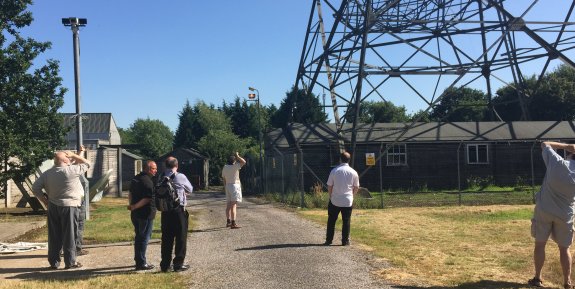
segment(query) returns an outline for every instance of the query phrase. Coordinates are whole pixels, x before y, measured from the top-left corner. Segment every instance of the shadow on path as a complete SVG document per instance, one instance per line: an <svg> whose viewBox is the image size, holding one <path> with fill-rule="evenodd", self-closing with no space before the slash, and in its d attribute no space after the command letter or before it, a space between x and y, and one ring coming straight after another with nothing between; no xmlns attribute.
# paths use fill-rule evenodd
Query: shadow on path
<svg viewBox="0 0 575 289"><path fill-rule="evenodd" d="M268 245L251 247L235 249L238 251L259 250L277 249L288 248L294 248L315 247L323 247L323 244L275 244L271 245Z"/></svg>
<svg viewBox="0 0 575 289"><path fill-rule="evenodd" d="M199 229L193 229L189 232L196 233L202 233L218 231L226 230L230 230L230 228L226 227L214 227L216 228Z"/></svg>
<svg viewBox="0 0 575 289"><path fill-rule="evenodd" d="M64 269L54 270L47 267L43 268L14 268L0 269L4 273L21 273L7 278L5 279L16 279L39 280L55 279L58 280L69 280L86 279L102 275L121 274L130 274L136 271L133 266L120 266L116 267L103 268L67 270Z"/></svg>

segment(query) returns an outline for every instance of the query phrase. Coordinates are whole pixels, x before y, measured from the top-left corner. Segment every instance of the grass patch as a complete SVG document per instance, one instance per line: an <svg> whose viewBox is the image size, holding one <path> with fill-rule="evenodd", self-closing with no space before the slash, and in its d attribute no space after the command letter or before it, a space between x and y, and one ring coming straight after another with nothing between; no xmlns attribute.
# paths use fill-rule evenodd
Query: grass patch
<svg viewBox="0 0 575 289"><path fill-rule="evenodd" d="M521 286L533 275L532 261L533 240L530 235L530 221L533 205L498 205L500 206L432 207L393 208L382 210L366 210L354 209L352 218L351 235L353 242L391 263L393 268L379 270L377 274L390 281L405 286L420 286L424 284L441 288L529 288ZM562 278L556 245L550 240L547 250L547 258L543 275L549 284L562 285ZM299 210L301 215L323 225L327 219L327 210ZM338 222L338 229L342 225Z"/></svg>
<svg viewBox="0 0 575 289"><path fill-rule="evenodd" d="M134 231L130 216L130 212L126 208L128 202L126 198L105 197L99 202L91 204L91 219L85 222L84 239L84 244L96 244L122 242L126 242L133 241L134 235ZM23 236L18 238L21 242L47 242L47 228L43 227L29 232ZM154 226L152 235L152 239L157 239L161 238L161 213L158 212L154 221ZM47 217L43 216L44 220Z"/></svg>
<svg viewBox="0 0 575 289"><path fill-rule="evenodd" d="M1 280L0 289L40 288L69 289L87 289L92 288L121 289L125 288L138 289L148 289L152 283L155 289L181 289L189 287L183 274L171 273L133 273L110 275L81 275L77 277L64 277L67 279L51 279ZM130 217L130 213L126 208L127 198L106 197L97 203L93 203L91 207L91 219L85 223L84 240L86 244L124 242L133 242L134 232ZM23 236L18 238L18 241L29 242L47 242L47 228L43 227L32 231ZM157 239L161 238L161 213L157 212L154 222L152 238ZM133 248L127 248L129 254L133 254ZM190 229L194 223L190 221ZM40 219L46 219L44 214Z"/></svg>
<svg viewBox="0 0 575 289"><path fill-rule="evenodd" d="M54 289L88 289L97 288L114 289L118 288L143 289L149 289L152 283L154 289L188 288L182 274L172 273L142 274L132 273L130 274L114 275L91 277L87 279L48 280L3 280L0 284L0 289L27 289L31 288Z"/></svg>

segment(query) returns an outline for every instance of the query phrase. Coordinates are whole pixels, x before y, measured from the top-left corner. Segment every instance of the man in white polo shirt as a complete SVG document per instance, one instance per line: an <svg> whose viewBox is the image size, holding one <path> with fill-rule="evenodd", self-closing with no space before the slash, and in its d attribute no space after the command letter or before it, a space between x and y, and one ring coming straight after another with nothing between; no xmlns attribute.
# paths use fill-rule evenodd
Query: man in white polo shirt
<svg viewBox="0 0 575 289"><path fill-rule="evenodd" d="M561 266L564 279L564 288L572 288L570 279L572 263L572 257L569 249L573 240L573 220L575 201L575 161L573 161L573 153L575 153L575 145L555 142L542 142L542 155L546 168L546 174L540 190L536 195L534 214L532 221L531 232L535 239L534 258L535 276L527 282L530 286L543 287L541 272L545 259L545 249L547 240L550 236L558 245ZM555 151L559 149L565 150L566 154L565 159Z"/></svg>
<svg viewBox="0 0 575 289"><path fill-rule="evenodd" d="M342 216L342 246L350 246L349 234L350 236L350 225L353 201L353 197L357 192L359 188L359 178L357 172L348 165L351 157L347 151L340 154L340 164L331 171L327 182L330 199L328 207L328 218L326 240L324 244L325 246L331 245L334 236L335 224L341 211Z"/></svg>

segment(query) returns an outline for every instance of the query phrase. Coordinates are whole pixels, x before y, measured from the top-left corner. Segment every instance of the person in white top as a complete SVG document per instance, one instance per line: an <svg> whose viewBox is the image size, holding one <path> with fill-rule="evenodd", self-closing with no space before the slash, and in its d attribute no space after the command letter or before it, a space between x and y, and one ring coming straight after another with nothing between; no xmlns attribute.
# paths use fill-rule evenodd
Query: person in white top
<svg viewBox="0 0 575 289"><path fill-rule="evenodd" d="M330 201L328 205L328 216L326 240L324 244L325 246L331 245L334 236L335 224L338 218L339 213L341 212L342 218L342 245L346 246L350 245L349 234L350 236L350 225L353 201L353 197L357 192L359 188L359 178L357 172L352 168L348 164L351 158L350 154L347 151L340 154L340 164L332 170L327 181L328 191L330 197Z"/></svg>
<svg viewBox="0 0 575 289"><path fill-rule="evenodd" d="M221 176L223 178L227 204L226 209L226 214L227 222L226 227L231 227L229 228L234 229L241 228L236 224L236 219L237 203L242 201L242 197L241 184L239 176L239 171L247 162L241 157L237 151L236 153L228 158L227 164L223 167Z"/></svg>
<svg viewBox="0 0 575 289"><path fill-rule="evenodd" d="M573 157L575 152L575 145L563 143L546 141L542 143L542 156L547 170L540 190L535 197L535 206L531 229L531 234L535 238L534 257L535 276L527 282L530 286L543 287L541 273L545 259L545 251L546 243L550 236L558 245L561 266L564 279L564 288L572 288L570 276L571 274L572 260L570 249L573 239L573 218L575 207L575 162ZM566 152L565 159L555 151L560 148Z"/></svg>

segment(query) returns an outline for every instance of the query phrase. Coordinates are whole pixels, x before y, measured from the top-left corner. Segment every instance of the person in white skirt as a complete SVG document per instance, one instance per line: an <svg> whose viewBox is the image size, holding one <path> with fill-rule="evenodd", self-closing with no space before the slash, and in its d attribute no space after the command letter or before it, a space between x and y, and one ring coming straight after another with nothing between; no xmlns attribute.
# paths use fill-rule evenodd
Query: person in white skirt
<svg viewBox="0 0 575 289"><path fill-rule="evenodd" d="M223 178L227 204L226 209L226 214L227 222L226 227L230 227L232 229L236 229L241 227L237 225L236 221L237 203L242 201L242 197L241 184L239 176L239 171L247 162L241 157L237 151L236 153L228 158L227 164L223 167L222 172L222 178Z"/></svg>

